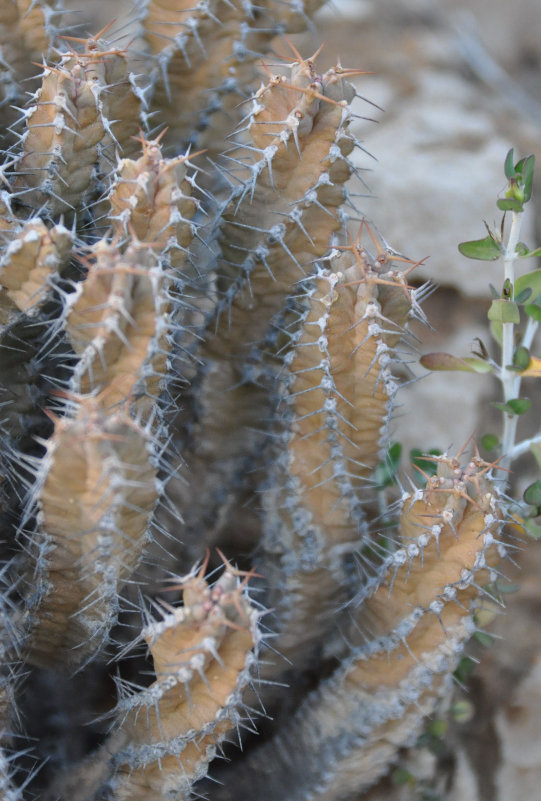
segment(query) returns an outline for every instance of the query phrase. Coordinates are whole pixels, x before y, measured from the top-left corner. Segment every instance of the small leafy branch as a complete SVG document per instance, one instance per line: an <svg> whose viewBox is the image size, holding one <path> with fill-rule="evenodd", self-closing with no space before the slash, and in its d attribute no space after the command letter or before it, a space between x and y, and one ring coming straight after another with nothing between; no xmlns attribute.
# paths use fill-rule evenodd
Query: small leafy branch
<svg viewBox="0 0 541 801"><path fill-rule="evenodd" d="M429 370L452 370L491 374L500 382L502 399L492 405L502 412L501 437L489 432L482 437L481 443L486 450L497 455L499 465L506 471L517 458L528 452L532 453L541 468L541 429L531 438L517 440L518 419L532 408L532 401L522 394L522 379L541 377L541 357L532 353L541 317L541 269L519 274L520 262L541 256L541 247L530 249L520 238L525 208L532 195L535 157L530 155L515 162L514 150L510 149L505 159L504 168L507 185L503 197L498 199L497 206L503 213L499 229L492 228L485 222L487 236L482 239L462 242L458 250L467 258L485 261L503 261L503 282L500 291L490 284L492 299L488 312L490 331L499 352L499 358L493 358L481 340L473 356L460 358L447 353L428 353L421 358L421 363ZM525 490L522 504L514 505L514 510L527 532L536 537L541 536L541 526L533 519L541 513L541 480L537 480Z"/></svg>

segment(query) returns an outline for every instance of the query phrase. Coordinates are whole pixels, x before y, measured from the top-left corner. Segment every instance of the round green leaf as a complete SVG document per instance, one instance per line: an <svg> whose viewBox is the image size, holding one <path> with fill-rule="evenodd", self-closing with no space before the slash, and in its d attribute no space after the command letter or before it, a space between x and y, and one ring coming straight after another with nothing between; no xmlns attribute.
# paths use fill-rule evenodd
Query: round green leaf
<svg viewBox="0 0 541 801"><path fill-rule="evenodd" d="M528 535L533 539L537 540L541 540L541 526L532 519L524 520L524 527Z"/></svg>
<svg viewBox="0 0 541 801"><path fill-rule="evenodd" d="M428 722L427 731L431 736L440 738L444 736L448 729L448 721L443 718L437 718Z"/></svg>
<svg viewBox="0 0 541 801"><path fill-rule="evenodd" d="M498 447L499 443L499 439L497 435L490 433L483 436L481 440L481 444L484 449L488 451L491 451Z"/></svg>
<svg viewBox="0 0 541 801"><path fill-rule="evenodd" d="M521 415L528 411L531 408L532 402L529 398L516 398L508 401L506 405L517 415Z"/></svg>
<svg viewBox="0 0 541 801"><path fill-rule="evenodd" d="M507 414L514 415L519 415L523 414L531 408L532 401L526 398L516 398L505 403L497 402L492 402L491 404L494 408L498 409Z"/></svg>
<svg viewBox="0 0 541 801"><path fill-rule="evenodd" d="M415 785L415 777L407 770L403 768L398 768L393 771L391 775L391 779L392 783L396 786L403 786L408 784Z"/></svg>
<svg viewBox="0 0 541 801"><path fill-rule="evenodd" d="M451 713L454 720L459 724L468 722L473 718L475 710L473 705L470 701L463 699L453 704L451 708Z"/></svg>
<svg viewBox="0 0 541 801"><path fill-rule="evenodd" d="M527 369L530 363L531 359L529 351L526 347L520 346L514 351L513 357L513 366L521 371Z"/></svg>
<svg viewBox="0 0 541 801"><path fill-rule="evenodd" d="M523 497L524 501L529 505L534 507L538 510L541 510L541 480L538 480L530 485L524 492Z"/></svg>
<svg viewBox="0 0 541 801"><path fill-rule="evenodd" d="M500 258L502 251L501 245L496 242L490 235L482 239L463 242L459 244L458 249L460 253L468 258L480 260L496 260Z"/></svg>
<svg viewBox="0 0 541 801"><path fill-rule="evenodd" d="M520 257L526 257L529 255L530 251L528 247L523 242L519 241L516 246L515 251L516 254Z"/></svg>

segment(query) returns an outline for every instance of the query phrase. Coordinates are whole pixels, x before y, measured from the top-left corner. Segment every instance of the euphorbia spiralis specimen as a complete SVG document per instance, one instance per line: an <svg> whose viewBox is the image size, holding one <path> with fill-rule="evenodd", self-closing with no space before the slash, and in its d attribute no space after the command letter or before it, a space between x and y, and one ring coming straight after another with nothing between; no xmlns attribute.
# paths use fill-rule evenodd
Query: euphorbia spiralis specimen
<svg viewBox="0 0 541 801"><path fill-rule="evenodd" d="M347 232L348 183L353 175L355 78L362 73L338 65L323 72L288 41L289 60L259 58L276 47L275 34L302 30L320 0L204 0L147 0L138 6L131 49L109 26L94 36L74 36L53 0L1 2L2 123L9 126L0 197L0 353L2 562L0 576L0 788L9 801L38 797L79 801L188 799L204 792L211 799L356 799L389 768L398 750L422 732L423 720L451 690L451 674L474 625L476 601L503 552L500 531L505 517L489 464L440 457L437 475L384 509L375 474L388 449L395 397L405 372L401 356L410 347L409 322L424 319L419 305L426 290L409 285L413 263L389 249L365 222L353 242ZM216 783L203 783L209 764L223 747L231 761ZM277 721L262 720L267 739L260 749L250 739L267 704ZM7 103L22 104L24 79L31 77L30 98L17 124ZM248 597L246 584L256 565L257 604ZM227 748L227 738L248 742L247 754ZM206 573L223 562L226 567L214 584ZM271 630L273 647L263 650L263 630Z"/></svg>
<svg viewBox="0 0 541 801"><path fill-rule="evenodd" d="M130 135L136 134L140 123L141 95L130 76L124 54L117 50L104 51L98 47L95 39L85 40L86 52L65 55L57 66L45 66L41 86L25 116L25 131L22 137L24 151L18 165L19 177L15 184L24 201L36 209L45 204L51 216L79 211L89 206L92 199L89 187L99 172L109 171L117 147L122 153L127 147L134 150ZM122 113L122 125L115 115Z"/></svg>
<svg viewBox="0 0 541 801"><path fill-rule="evenodd" d="M55 432L46 444L47 451L37 476L39 513L38 522L44 538L38 533L35 539L41 550L36 567L44 574L36 608L36 591L34 587L30 611L32 625L29 660L37 664L70 666L92 656L107 639L118 609L119 593L141 556L146 534L158 494L156 471L152 464L148 434L121 411L109 415L97 401L90 398L77 403L74 414L55 420Z"/></svg>
<svg viewBox="0 0 541 801"><path fill-rule="evenodd" d="M271 74L268 82L254 95L245 125L236 135L235 147L226 157L233 179L230 199L224 206L218 231L217 282L217 302L210 313L200 351L204 362L194 383L198 390L194 400L197 425L191 428L183 453L206 501L201 508L194 509L187 490L185 517L188 533L203 526L217 538L232 523L229 515L218 516L216 503L226 490L241 493L245 488L247 471L252 471L263 439L256 431L269 411L277 363L273 357L280 345L281 318L288 297L295 293L297 283L310 271L314 260L325 255L331 237L342 229L341 207L346 196L345 183L354 169L348 158L356 144L349 130L354 89L347 79L351 71L336 67L318 75L313 58L296 62L282 74Z"/></svg>
<svg viewBox="0 0 541 801"><path fill-rule="evenodd" d="M147 0L141 22L142 47L148 52L150 73L155 86L152 105L156 105L175 140L210 147L214 154L221 152L237 115L237 107L250 93L247 89L257 83L259 76L254 63L266 52L271 50L276 36L304 30L310 14L323 4L325 0L303 0L292 2L277 2L270 0L254 3L241 0L210 0L194 4L191 0ZM180 106L170 100L181 96L184 102Z"/></svg>
<svg viewBox="0 0 541 801"><path fill-rule="evenodd" d="M370 255L358 242L334 252L309 281L302 284L296 294L297 314L288 329L289 347L284 342L280 389L275 409L277 438L264 497L265 509L263 547L267 554L262 568L269 573L278 631L277 649L295 663L303 652L306 659L333 626L333 610L348 597L347 556L363 548L369 540L366 507L375 496L371 475L390 445L388 432L398 381L396 375L397 347L403 346L409 317L422 316L417 299L423 291L409 288L402 273Z"/></svg>
<svg viewBox="0 0 541 801"><path fill-rule="evenodd" d="M156 604L158 618L149 618L141 634L151 653L156 679L150 686L137 691L131 686L120 686L120 699L113 713L116 721L113 731L99 753L65 780L58 788L59 796L74 801L90 798L160 800L169 797L189 799L194 781L206 775L208 764L228 732L243 723L242 690L253 678L261 636L257 625L261 614L251 603L236 570L228 564L218 580L212 585L203 578L208 556L202 568L179 580L183 591L183 607L176 607L159 598Z"/></svg>
<svg viewBox="0 0 541 801"><path fill-rule="evenodd" d="M305 698L290 721L259 749L255 749L233 774L224 774L225 784L216 794L217 799L249 798L249 793L269 799L338 799L355 798L378 779L401 746L414 744L422 729L424 717L436 710L439 700L449 694L454 672L465 644L475 630L475 614L480 588L493 579L491 572L506 551L501 540L502 523L499 496L487 474L491 466L476 458L463 468L458 459L445 456L438 459L438 473L424 488L402 495L398 548L389 554L352 606L348 653L333 675Z"/></svg>

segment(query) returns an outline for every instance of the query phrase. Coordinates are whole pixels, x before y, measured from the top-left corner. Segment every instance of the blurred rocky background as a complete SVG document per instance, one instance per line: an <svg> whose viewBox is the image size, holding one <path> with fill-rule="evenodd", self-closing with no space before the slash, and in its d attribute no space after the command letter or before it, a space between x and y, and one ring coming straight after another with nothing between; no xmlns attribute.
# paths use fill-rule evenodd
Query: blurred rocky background
<svg viewBox="0 0 541 801"><path fill-rule="evenodd" d="M415 260L425 260L418 277L431 279L438 287L424 307L435 330L422 332L420 351L445 350L461 356L469 355L477 337L489 345L486 317L489 301L489 283L501 286L501 269L497 264L468 261L457 252L458 242L484 236L483 219L492 225L500 220L495 197L504 188L503 161L510 146L521 156L534 153L539 161L534 198L523 238L529 246L541 244L541 217L535 213L535 197L541 197L541 3L537 0L350 0L335 0L317 15L317 29L311 40L294 40L306 55L322 40L327 43L320 59L323 66L340 58L343 65L372 72L357 79L360 116L356 132L370 155L358 154L359 166L368 197L358 199L358 205L394 248ZM490 628L495 643L477 646L480 663L457 689L457 721L444 733L433 720L427 734L427 749L406 755L390 779L370 794L370 801L437 801L534 801L541 793L541 549L529 541L505 569L510 581L506 613L498 615ZM489 404L498 388L485 377L458 373L436 374L408 386L396 422L396 438L404 440L405 447L458 447L471 435L478 438L497 427L499 418ZM132 12L132 2L65 0L92 33L115 16L120 22ZM535 380L529 379L524 388L541 411L541 396L535 397ZM285 53L288 44L281 42L276 48ZM535 269L529 260L523 271ZM413 366L416 377L425 371ZM541 416L533 412L533 424Z"/></svg>

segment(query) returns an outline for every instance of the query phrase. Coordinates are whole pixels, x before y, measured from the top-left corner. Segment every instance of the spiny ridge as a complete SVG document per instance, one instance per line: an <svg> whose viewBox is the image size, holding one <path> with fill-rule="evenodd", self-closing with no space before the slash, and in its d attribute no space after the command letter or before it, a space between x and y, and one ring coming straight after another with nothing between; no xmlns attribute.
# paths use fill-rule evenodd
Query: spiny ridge
<svg viewBox="0 0 541 801"><path fill-rule="evenodd" d="M188 142L209 149L213 155L222 151L225 138L238 118L237 105L248 97L258 79L253 62L271 49L273 38L285 32L297 32L307 28L308 20L301 2L277 2L266 0L255 3L238 0L210 0L194 3L189 0L172 3L167 0L151 0L146 3L141 22L142 34L154 62L152 107L157 108L170 129L169 137L179 144ZM323 0L310 0L310 11L322 5ZM183 97L182 109L170 101L174 97Z"/></svg>
<svg viewBox="0 0 541 801"><path fill-rule="evenodd" d="M81 398L76 406L74 415L56 419L53 436L46 442L46 454L38 468L36 498L39 531L34 543L36 570L41 578L28 602L33 628L29 643L30 663L47 666L77 666L92 658L104 645L119 608L118 593L139 562L148 536L147 529L158 495L156 472L151 456L148 435L122 411L106 416L96 401Z"/></svg>
<svg viewBox="0 0 541 801"><path fill-rule="evenodd" d="M334 625L332 611L349 596L351 581L347 576L345 557L366 545L369 536L365 508L376 494L370 477L388 443L388 425L399 383L393 367L399 359L395 349L406 334L405 326L412 303L403 275L369 260L368 254L353 247L334 252L310 281L301 286L296 298L299 319L293 322L282 351L284 364L276 410L276 432L264 494L263 552L262 571L269 576L270 594L268 602L274 610L278 636L275 649L295 664L326 639L324 633ZM403 302L401 319L391 320L384 315L380 298L383 289L386 297L395 291Z"/></svg>
<svg viewBox="0 0 541 801"><path fill-rule="evenodd" d="M3 132L16 120L17 112L11 105L21 105L22 99L28 89L28 79L36 76L39 70L34 64L49 53L56 35L55 24L61 12L60 4L54 0L1 0L0 5L0 120ZM6 130L5 137L10 135Z"/></svg>
<svg viewBox="0 0 541 801"><path fill-rule="evenodd" d="M121 697L114 712L117 721L108 741L93 759L64 781L60 796L73 801L89 797L89 787L79 796L78 789L87 775L94 779L93 797L122 801L161 801L165 797L189 800L193 783L207 774L208 765L228 733L243 724L243 690L251 680L260 638L257 626L260 614L252 605L236 570L228 564L219 579L212 586L203 578L206 564L178 581L184 595L183 607L176 607L160 600L155 605L159 616L148 620L140 638L147 642L154 664L155 680L147 689L124 688L120 682Z"/></svg>
<svg viewBox="0 0 541 801"><path fill-rule="evenodd" d="M136 245L121 253L116 246L101 240L93 246L85 260L89 268L85 280L78 283L74 292L68 296L64 318L67 335L75 351L79 356L70 385L70 391L80 394L94 393L96 399L106 409L141 398L139 407L155 404L160 392L160 385L165 373L165 355L160 345L167 337L168 306L167 289L168 276L155 261L149 251Z"/></svg>
<svg viewBox="0 0 541 801"><path fill-rule="evenodd" d="M141 126L141 96L129 72L124 51L101 49L93 38L85 40L86 52L64 54L57 65L44 65L41 87L32 98L24 116L25 130L22 136L22 151L16 169L15 192L26 204L39 209L45 207L51 216L68 215L85 208L94 200L92 182L108 174L114 159L113 147L122 152L123 146L130 154L136 147L132 138ZM126 114L124 118L117 118L119 110Z"/></svg>
<svg viewBox="0 0 541 801"><path fill-rule="evenodd" d="M402 546L389 555L370 591L361 590L362 605L352 611L350 653L339 668L301 703L293 718L267 743L252 752L232 775L230 784L216 791L217 800L242 797L245 785L253 794L264 793L266 799L341 801L361 793L385 773L400 747L414 744L422 729L424 720L452 690L452 674L468 640L476 628L474 614L485 585L495 577L493 570L505 552L500 540L503 517L499 495L489 475L490 466L475 457L463 468L458 459L443 457L438 462L438 474L426 487L404 497L399 529Z"/></svg>
<svg viewBox="0 0 541 801"><path fill-rule="evenodd" d="M40 218L33 218L22 225L21 230L14 234L0 262L0 280L1 294L7 296L14 309L27 313L37 313L39 304L48 296L55 276L59 276L70 260L73 244L73 234L61 224L49 228Z"/></svg>

